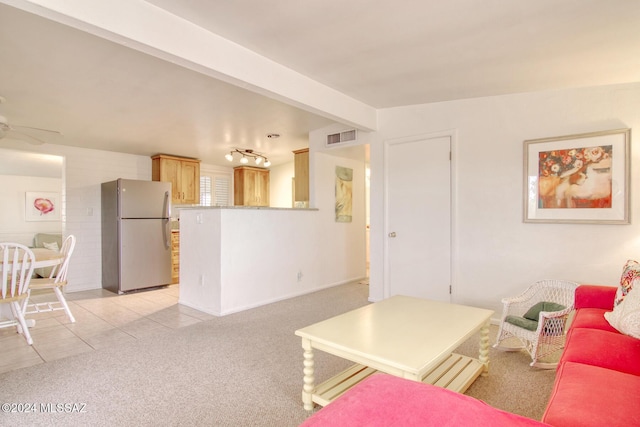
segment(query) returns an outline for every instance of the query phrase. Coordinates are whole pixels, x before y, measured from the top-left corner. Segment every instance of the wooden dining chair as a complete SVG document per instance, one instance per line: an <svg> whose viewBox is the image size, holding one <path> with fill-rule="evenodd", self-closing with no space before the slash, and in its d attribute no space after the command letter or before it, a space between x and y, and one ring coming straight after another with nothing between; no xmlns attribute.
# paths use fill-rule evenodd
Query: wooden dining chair
<svg viewBox="0 0 640 427"><path fill-rule="evenodd" d="M52 268L52 270L48 278L35 278L31 280L28 293L28 297L23 304L23 315L60 310L65 311L71 323L75 323L75 319L63 294L63 288L67 283L67 277L69 262L75 247L76 239L74 235L69 235L63 242L60 251L62 258L62 262ZM57 301L34 303L30 303L31 293L35 290L52 290L57 298Z"/></svg>
<svg viewBox="0 0 640 427"><path fill-rule="evenodd" d="M21 303L28 299L28 290L34 269L35 257L32 251L26 246L16 243L0 243L0 258L2 262L0 265L1 272L0 293L0 304L9 304L13 315L13 319L4 321L0 321L0 327L16 327L18 332L23 334L29 345L34 344L24 317Z"/></svg>

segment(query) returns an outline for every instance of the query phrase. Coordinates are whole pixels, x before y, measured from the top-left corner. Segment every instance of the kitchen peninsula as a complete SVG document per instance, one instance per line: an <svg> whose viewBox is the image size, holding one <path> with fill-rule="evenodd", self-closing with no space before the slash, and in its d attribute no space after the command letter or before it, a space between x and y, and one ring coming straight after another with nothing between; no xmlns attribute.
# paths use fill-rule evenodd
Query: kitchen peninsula
<svg viewBox="0 0 640 427"><path fill-rule="evenodd" d="M337 247L331 256L326 256L315 243L324 241L331 245L330 231L318 225L320 216L334 213L309 209L255 207L200 207L181 208L180 213L180 288L179 303L210 314L220 316L289 298L361 278L352 276L347 280L335 281L336 274L345 274L341 264L349 261L341 252L343 248ZM334 262L332 256L343 260Z"/></svg>

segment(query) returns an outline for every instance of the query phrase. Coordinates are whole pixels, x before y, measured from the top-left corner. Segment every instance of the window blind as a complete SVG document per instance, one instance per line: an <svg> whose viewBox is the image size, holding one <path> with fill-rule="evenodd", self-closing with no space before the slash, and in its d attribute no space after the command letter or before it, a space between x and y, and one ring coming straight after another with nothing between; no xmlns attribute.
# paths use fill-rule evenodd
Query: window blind
<svg viewBox="0 0 640 427"><path fill-rule="evenodd" d="M226 176L216 176L202 175L200 178L200 204L204 206L226 206L230 205L231 194L230 193L230 178Z"/></svg>
<svg viewBox="0 0 640 427"><path fill-rule="evenodd" d="M211 177L207 176L200 176L200 204L204 206L211 206L212 198L212 194Z"/></svg>
<svg viewBox="0 0 640 427"><path fill-rule="evenodd" d="M228 177L215 177L214 202L216 206L228 206L230 201L230 182Z"/></svg>

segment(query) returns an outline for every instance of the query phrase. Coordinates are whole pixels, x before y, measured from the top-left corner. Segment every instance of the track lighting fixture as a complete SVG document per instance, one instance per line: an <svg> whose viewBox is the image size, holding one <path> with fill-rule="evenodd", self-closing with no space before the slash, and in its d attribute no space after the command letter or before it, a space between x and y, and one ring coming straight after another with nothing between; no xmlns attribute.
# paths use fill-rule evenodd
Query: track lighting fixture
<svg viewBox="0 0 640 427"><path fill-rule="evenodd" d="M230 162L234 160L234 154L236 153L241 154L240 163L245 164L249 163L249 159L253 159L256 165L260 165L262 163L264 167L269 167L271 164L267 157L261 154L255 152L251 149L234 149L229 153L224 156Z"/></svg>

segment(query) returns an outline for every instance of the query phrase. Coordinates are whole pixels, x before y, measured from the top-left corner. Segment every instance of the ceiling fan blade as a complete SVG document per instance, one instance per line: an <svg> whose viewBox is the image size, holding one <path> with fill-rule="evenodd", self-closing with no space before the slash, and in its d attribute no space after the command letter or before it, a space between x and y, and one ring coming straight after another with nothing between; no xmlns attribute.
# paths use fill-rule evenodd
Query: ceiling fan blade
<svg viewBox="0 0 640 427"><path fill-rule="evenodd" d="M47 142L32 135L27 134L22 132L12 129L6 132L6 136L14 139L21 140L33 145L41 145Z"/></svg>
<svg viewBox="0 0 640 427"><path fill-rule="evenodd" d="M28 126L16 125L11 125L12 128L17 128L28 129L46 132L53 133L60 135L63 135L62 132L55 130L46 129L42 128Z"/></svg>

